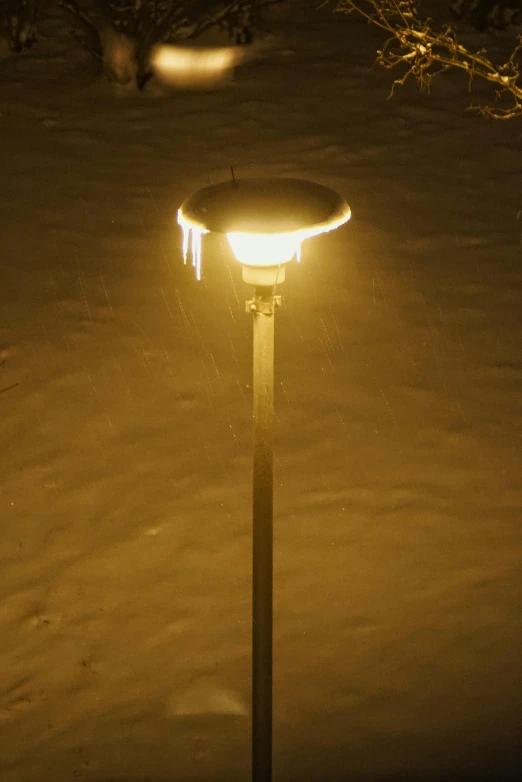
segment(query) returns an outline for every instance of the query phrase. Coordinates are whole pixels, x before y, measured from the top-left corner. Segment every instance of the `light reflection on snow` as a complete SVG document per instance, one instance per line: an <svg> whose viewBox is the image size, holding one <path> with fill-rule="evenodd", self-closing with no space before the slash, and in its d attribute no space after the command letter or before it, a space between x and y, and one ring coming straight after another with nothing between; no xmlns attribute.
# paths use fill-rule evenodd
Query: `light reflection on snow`
<svg viewBox="0 0 522 782"><path fill-rule="evenodd" d="M234 67L245 59L245 50L238 46L212 47L196 47L165 45L160 45L154 50L151 57L151 64L157 77L167 85L188 88L200 88L221 81L231 73Z"/></svg>

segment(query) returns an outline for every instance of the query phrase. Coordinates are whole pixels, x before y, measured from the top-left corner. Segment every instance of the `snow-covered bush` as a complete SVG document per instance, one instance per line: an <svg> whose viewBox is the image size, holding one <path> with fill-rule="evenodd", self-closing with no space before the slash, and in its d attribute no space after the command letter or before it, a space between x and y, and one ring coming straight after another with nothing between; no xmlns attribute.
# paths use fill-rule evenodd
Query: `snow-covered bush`
<svg viewBox="0 0 522 782"><path fill-rule="evenodd" d="M72 14L81 22L86 35L85 43L103 64L104 72L110 80L123 84L135 83L142 88L150 75L149 56L152 49L156 44L197 37L212 26L227 30L231 42L236 44L249 43L252 39L254 29L257 25L261 8L278 0L59 0L59 5Z"/></svg>
<svg viewBox="0 0 522 782"><path fill-rule="evenodd" d="M19 52L24 48L30 47L36 41L36 24L38 13L40 9L40 0L0 0L0 28L10 50L14 52Z"/></svg>

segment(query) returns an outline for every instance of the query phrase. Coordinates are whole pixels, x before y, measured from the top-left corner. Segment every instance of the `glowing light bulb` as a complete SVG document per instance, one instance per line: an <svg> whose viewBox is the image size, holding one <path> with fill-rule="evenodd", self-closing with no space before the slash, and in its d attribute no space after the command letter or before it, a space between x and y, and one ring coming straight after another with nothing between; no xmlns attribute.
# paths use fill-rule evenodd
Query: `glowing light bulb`
<svg viewBox="0 0 522 782"><path fill-rule="evenodd" d="M276 266L290 261L300 250L300 236L294 232L283 234L261 234L239 233L228 233L227 237L235 257L240 263L253 266Z"/></svg>

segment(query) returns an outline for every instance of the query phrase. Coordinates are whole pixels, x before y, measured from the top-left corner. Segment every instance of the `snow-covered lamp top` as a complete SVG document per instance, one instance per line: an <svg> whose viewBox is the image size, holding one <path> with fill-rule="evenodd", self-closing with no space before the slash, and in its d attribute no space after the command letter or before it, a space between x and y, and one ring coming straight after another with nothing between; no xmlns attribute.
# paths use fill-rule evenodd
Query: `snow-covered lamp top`
<svg viewBox="0 0 522 782"><path fill-rule="evenodd" d="M190 249L197 278L201 277L201 239L204 233L213 232L226 234L236 259L243 265L244 280L257 284L264 284L263 269L279 269L295 256L299 261L301 241L336 228L350 219L350 208L336 192L326 187L305 180L286 178L250 178L234 180L203 188L185 200L178 212L178 221L183 231L183 252L185 263ZM277 282L282 282L285 273L278 272Z"/></svg>

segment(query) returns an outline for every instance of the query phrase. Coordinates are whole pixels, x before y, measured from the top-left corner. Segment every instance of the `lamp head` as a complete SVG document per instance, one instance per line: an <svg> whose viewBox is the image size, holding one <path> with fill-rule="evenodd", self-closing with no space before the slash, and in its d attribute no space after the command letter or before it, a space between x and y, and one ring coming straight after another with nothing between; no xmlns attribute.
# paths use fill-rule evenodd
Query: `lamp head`
<svg viewBox="0 0 522 782"><path fill-rule="evenodd" d="M296 256L299 261L301 242L312 236L335 229L350 218L350 208L338 194L326 187L304 180L292 179L258 178L234 181L203 188L188 198L179 209L178 220L184 235L183 247L185 261L187 256L191 239L192 260L199 280L201 265L201 238L204 233L213 232L226 234L235 257L242 264L244 280L255 285L273 285L284 280L284 265Z"/></svg>

